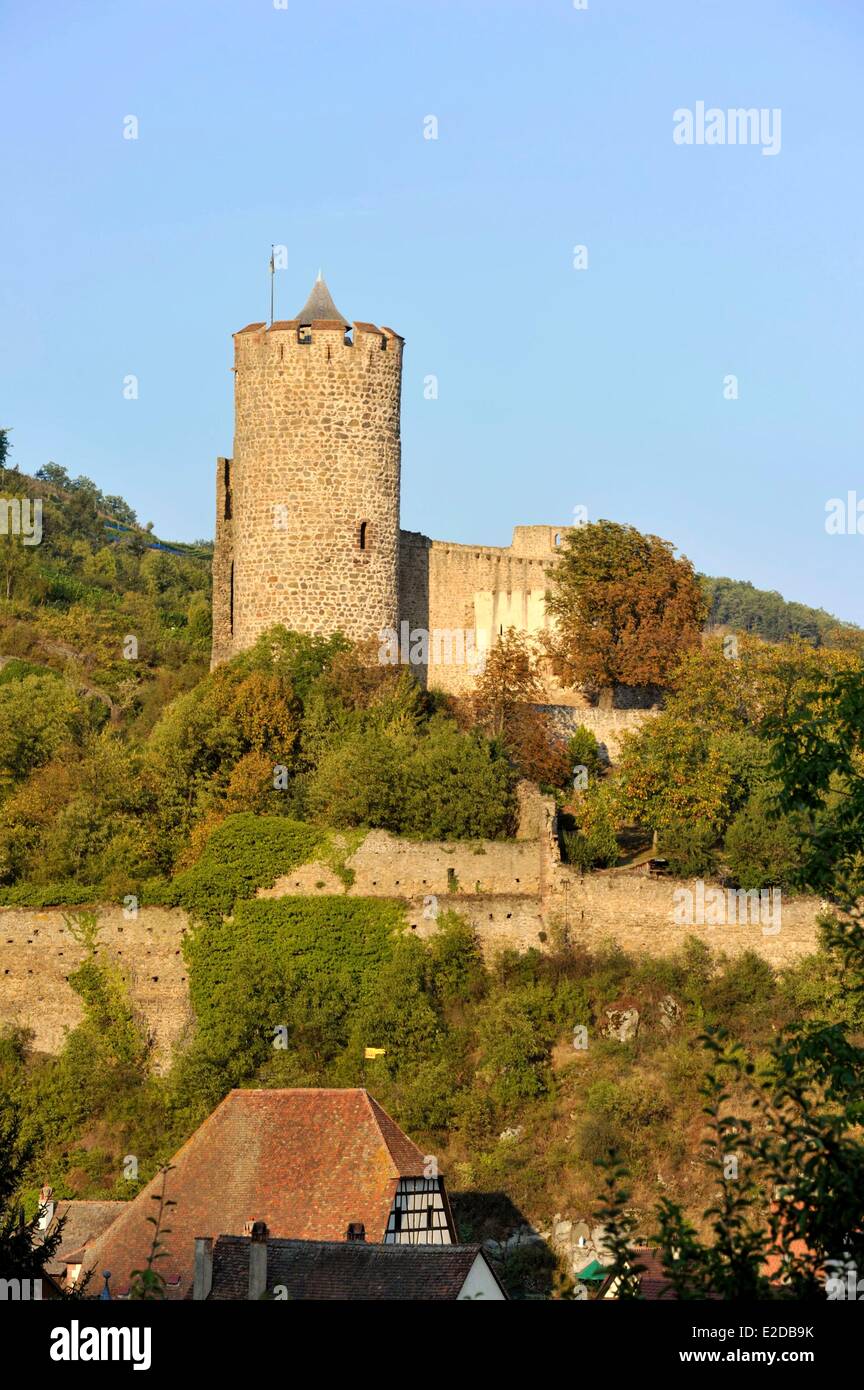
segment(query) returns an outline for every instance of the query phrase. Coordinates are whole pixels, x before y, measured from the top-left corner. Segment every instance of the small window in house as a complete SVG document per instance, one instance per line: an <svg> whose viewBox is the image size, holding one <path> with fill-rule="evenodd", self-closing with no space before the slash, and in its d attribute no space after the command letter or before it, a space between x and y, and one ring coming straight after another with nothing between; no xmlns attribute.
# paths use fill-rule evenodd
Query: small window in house
<svg viewBox="0 0 864 1390"><path fill-rule="evenodd" d="M555 547L560 546L561 540L560 533L556 533L554 537L554 543Z"/></svg>

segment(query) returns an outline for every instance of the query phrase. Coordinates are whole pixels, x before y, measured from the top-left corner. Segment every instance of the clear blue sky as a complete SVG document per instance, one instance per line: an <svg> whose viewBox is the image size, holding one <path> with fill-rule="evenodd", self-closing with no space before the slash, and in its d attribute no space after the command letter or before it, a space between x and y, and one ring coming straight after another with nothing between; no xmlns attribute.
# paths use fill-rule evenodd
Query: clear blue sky
<svg viewBox="0 0 864 1390"><path fill-rule="evenodd" d="M591 0L585 13L563 0L290 0L145 0L41 5L1 0L3 212L0 222L0 423L13 426L14 460L28 472L51 459L123 496L163 535L187 539L213 534L214 456L232 451L231 332L267 314L269 244L285 243L290 265L277 276L277 317L301 306L320 265L345 315L390 325L405 335L402 525L443 539L508 544L513 523L567 523L574 506L669 537L705 573L733 575L864 623L864 536L826 536L825 501L864 486L862 459L862 3L850 0ZM672 111L696 105L782 108L782 151L772 158L756 147L674 145ZM588 245L588 271L572 269L573 245ZM138 116L139 140L122 139L124 116ZM139 400L123 400L125 375L139 377ZM738 375L739 400L723 400L726 374ZM424 376L439 377L439 400L424 400ZM423 140L424 116L439 119L438 141Z"/></svg>

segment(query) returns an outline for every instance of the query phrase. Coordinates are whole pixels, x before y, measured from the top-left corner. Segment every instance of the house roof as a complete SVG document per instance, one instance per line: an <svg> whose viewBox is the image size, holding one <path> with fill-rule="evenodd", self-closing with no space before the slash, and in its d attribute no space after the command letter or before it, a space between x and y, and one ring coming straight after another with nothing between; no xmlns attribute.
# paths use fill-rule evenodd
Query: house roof
<svg viewBox="0 0 864 1390"><path fill-rule="evenodd" d="M592 1259L576 1276L577 1280L592 1282L603 1282L606 1277L606 1270L597 1259Z"/></svg>
<svg viewBox="0 0 864 1390"><path fill-rule="evenodd" d="M633 1252L636 1262L645 1266L645 1271L640 1276L639 1285L640 1297L647 1301L677 1300L677 1294L671 1286L659 1251L648 1248L638 1248Z"/></svg>
<svg viewBox="0 0 864 1390"><path fill-rule="evenodd" d="M97 1239L130 1204L121 1200L83 1200L73 1199L68 1201L58 1201L46 1235L52 1234L62 1219L63 1223L60 1243L51 1260L47 1263L46 1268L51 1275L61 1276L65 1274L67 1264L77 1263L82 1259L85 1249Z"/></svg>
<svg viewBox="0 0 864 1390"><path fill-rule="evenodd" d="M288 1300L358 1300L433 1301L457 1299L477 1258L485 1261L479 1246L372 1245L361 1241L322 1242L267 1239L267 1289L271 1294L276 1285L284 1287ZM243 1300L248 1296L250 1238L224 1235L215 1242L213 1253L213 1281L209 1298L214 1301Z"/></svg>
<svg viewBox="0 0 864 1390"><path fill-rule="evenodd" d="M183 1297L193 1281L194 1238L242 1232L247 1221L263 1220L274 1238L344 1241L349 1222L363 1222L369 1242L382 1241L399 1179L424 1176L423 1154L363 1089L233 1090L170 1161L165 1194L177 1204L167 1212L166 1256L157 1266L168 1282L168 1297ZM150 1249L154 1227L146 1219L156 1212L152 1198L161 1192L162 1176L157 1174L86 1253L85 1267L112 1271L111 1288L116 1297L128 1290L130 1271L141 1267Z"/></svg>
<svg viewBox="0 0 864 1390"><path fill-rule="evenodd" d="M639 1299L647 1301L658 1301L677 1300L677 1295L665 1273L662 1257L659 1251L646 1247L634 1247L631 1252L633 1259L633 1264L643 1266L643 1271L639 1276ZM598 1298L614 1298L617 1281L617 1276L609 1275L599 1289Z"/></svg>
<svg viewBox="0 0 864 1390"><path fill-rule="evenodd" d="M295 317L300 324L311 324L317 321L330 321L339 326L350 327L350 321L344 318L336 307L325 281L320 271L304 306Z"/></svg>

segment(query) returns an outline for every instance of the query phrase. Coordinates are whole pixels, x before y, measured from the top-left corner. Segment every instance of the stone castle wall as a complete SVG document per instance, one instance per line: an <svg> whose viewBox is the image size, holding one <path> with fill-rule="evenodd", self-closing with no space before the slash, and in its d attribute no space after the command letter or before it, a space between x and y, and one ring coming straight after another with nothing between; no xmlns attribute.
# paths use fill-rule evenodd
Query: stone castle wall
<svg viewBox="0 0 864 1390"><path fill-rule="evenodd" d="M300 631L324 634L340 630L353 639L365 638L397 622L398 581L402 340L391 330L355 323L352 340L340 323L313 323L307 336L293 320L270 325L255 324L235 335L235 457L217 463L217 527L214 560L214 664L253 644L259 633L277 622Z"/></svg>
<svg viewBox="0 0 864 1390"><path fill-rule="evenodd" d="M515 527L511 547L474 546L432 540L418 533L402 531L400 539L400 617L414 627L433 633L470 633L474 651L490 650L498 636L510 627L536 636L549 626L544 603L549 574L566 527ZM443 642L430 641L429 661L417 673L428 686L458 695L471 689L477 672L469 661L454 659L453 646ZM550 703L575 706L583 702L579 693L564 691L553 681L549 689Z"/></svg>
<svg viewBox="0 0 864 1390"><path fill-rule="evenodd" d="M35 1049L53 1054L61 1050L67 1031L81 1023L83 1008L67 979L85 958L86 951L75 942L65 918L79 909L32 910L3 907L0 911L0 1027L19 1026L33 1029ZM174 1044L182 1039L191 1020L186 969L181 943L188 924L184 911L154 907L140 909L135 920L127 920L121 906L100 906L99 951L126 976L133 1006L153 1040L157 1066L165 1066Z"/></svg>
<svg viewBox="0 0 864 1390"><path fill-rule="evenodd" d="M347 862L356 875L349 889L325 864L312 863L287 875L260 896L341 895L401 899L407 928L423 938L433 934L440 914L452 908L473 923L487 959L503 949L548 949L565 929L570 943L592 949L613 941L630 952L659 956L679 950L689 935L732 957L752 949L779 969L816 950L819 901L811 897L783 900L780 931L767 931L758 923L722 926L675 924L676 890L695 885L648 877L640 871L616 870L585 875L560 863L554 838L548 832L534 840L459 846L398 841L383 832L372 832ZM15 1025L32 1029L37 1050L59 1052L68 1030L79 1022L83 1010L67 979L85 956L68 931L61 909L40 911L0 908L0 1030ZM164 1070L174 1047L187 1035L191 1021L183 941L189 922L181 909L141 908L135 921L125 920L122 908L111 905L100 909L100 951L126 975L134 1008L153 1038L155 1064Z"/></svg>
<svg viewBox="0 0 864 1390"><path fill-rule="evenodd" d="M580 725L590 730L606 753L610 762L614 763L619 760L625 735L639 730L645 722L656 716L657 709L620 709L591 706L586 703L579 706L546 706L545 711L562 737L569 737Z"/></svg>
<svg viewBox="0 0 864 1390"><path fill-rule="evenodd" d="M815 951L818 937L816 922L820 909L820 900L810 897L782 898L780 928L777 932L769 922L732 921L726 925L695 924L679 925L674 921L676 891L686 888L695 893L696 882L651 877L634 871L614 870L581 875L577 870L562 865L555 883L547 886L545 905L547 917L565 925L570 943L595 949L603 940L614 941L625 951L660 956L678 952L687 936L694 936L715 950L734 957L752 949L778 970Z"/></svg>

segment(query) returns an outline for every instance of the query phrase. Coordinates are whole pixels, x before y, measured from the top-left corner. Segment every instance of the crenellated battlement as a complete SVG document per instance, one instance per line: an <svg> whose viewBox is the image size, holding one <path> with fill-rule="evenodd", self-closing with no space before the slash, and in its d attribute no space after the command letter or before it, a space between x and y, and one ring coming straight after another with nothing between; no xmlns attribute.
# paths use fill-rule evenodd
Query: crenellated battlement
<svg viewBox="0 0 864 1390"><path fill-rule="evenodd" d="M379 354L401 357L404 339L392 329L359 321L347 326L338 320L316 320L306 325L300 319L274 321L271 325L251 324L234 334L235 369L258 365L276 365L285 360L286 353L304 354L329 360L334 348L346 349L343 362L379 364Z"/></svg>

